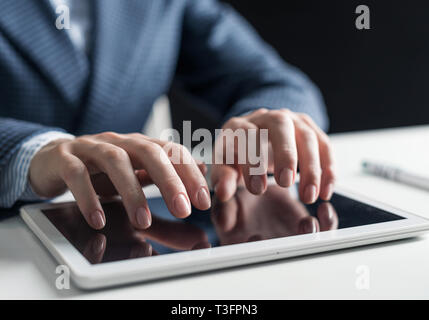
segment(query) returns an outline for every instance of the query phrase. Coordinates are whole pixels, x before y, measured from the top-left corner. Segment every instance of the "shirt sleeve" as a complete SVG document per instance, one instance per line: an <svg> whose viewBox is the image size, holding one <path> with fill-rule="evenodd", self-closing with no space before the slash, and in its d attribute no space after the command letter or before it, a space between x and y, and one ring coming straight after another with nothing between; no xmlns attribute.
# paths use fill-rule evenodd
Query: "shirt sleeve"
<svg viewBox="0 0 429 320"><path fill-rule="evenodd" d="M43 133L30 137L22 142L22 143L6 165L0 172L0 207L12 207L15 202L19 200L27 201L42 200L32 189L28 179L29 168L31 161L36 153L44 146L55 140L62 139L74 139L73 135L58 131L48 131Z"/></svg>

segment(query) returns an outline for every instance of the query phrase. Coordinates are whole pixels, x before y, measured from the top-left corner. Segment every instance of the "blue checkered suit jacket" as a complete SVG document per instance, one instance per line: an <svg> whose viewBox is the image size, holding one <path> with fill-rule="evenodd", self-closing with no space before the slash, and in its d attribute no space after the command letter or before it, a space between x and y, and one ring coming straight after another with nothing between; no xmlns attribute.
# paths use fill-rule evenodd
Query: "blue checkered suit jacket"
<svg viewBox="0 0 429 320"><path fill-rule="evenodd" d="M55 26L56 15L48 0L0 0L0 171L4 167L22 142L30 136L49 130L62 130L78 135L110 130L122 133L140 131L155 99L166 92L174 79L181 81L186 90L209 103L225 118L243 113L259 107L276 108L286 108L310 114L321 126L326 128L326 117L321 97L315 86L299 71L283 62L272 49L263 42L246 22L231 8L214 0L94 0L94 25L92 49L89 56L75 48L64 30L58 30Z"/></svg>

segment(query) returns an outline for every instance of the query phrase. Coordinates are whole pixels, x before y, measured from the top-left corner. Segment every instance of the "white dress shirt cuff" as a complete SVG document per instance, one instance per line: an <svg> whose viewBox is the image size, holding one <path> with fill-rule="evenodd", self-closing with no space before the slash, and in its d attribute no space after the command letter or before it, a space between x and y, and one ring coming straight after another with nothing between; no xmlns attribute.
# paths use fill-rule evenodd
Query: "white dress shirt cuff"
<svg viewBox="0 0 429 320"><path fill-rule="evenodd" d="M55 140L62 139L75 139L73 135L58 131L50 131L34 136L23 142L18 150L8 163L1 175L0 180L0 205L3 207L11 207L17 200L30 201L34 201L43 199L32 190L28 177L30 164L35 154L43 147Z"/></svg>

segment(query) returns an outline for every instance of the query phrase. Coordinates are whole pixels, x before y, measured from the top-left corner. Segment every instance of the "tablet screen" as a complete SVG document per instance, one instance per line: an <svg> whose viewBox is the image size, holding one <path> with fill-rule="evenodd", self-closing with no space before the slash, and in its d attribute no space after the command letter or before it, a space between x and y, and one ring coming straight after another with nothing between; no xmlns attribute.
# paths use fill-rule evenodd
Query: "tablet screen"
<svg viewBox="0 0 429 320"><path fill-rule="evenodd" d="M405 218L334 193L330 202L319 201L311 205L304 205L298 200L296 188L285 189L271 184L264 195L254 196L245 189L239 189L231 200L221 203L214 197L212 208L206 211L193 210L192 214L184 220L173 217L169 212L162 198L147 199L153 216L152 225L149 229L142 231L134 229L128 221L128 217L120 201L116 201L103 204L107 223L103 230L97 231L90 228L75 205L71 205L43 211L46 216L73 246L92 264L174 253L179 251L192 250L284 237L291 237L302 234L320 232L404 219Z"/></svg>

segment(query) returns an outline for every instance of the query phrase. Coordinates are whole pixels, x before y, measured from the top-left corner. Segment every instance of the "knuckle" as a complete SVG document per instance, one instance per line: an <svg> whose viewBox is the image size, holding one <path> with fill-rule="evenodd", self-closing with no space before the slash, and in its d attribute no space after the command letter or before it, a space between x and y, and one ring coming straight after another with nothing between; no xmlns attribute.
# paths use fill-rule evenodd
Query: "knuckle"
<svg viewBox="0 0 429 320"><path fill-rule="evenodd" d="M127 138L133 140L142 139L140 138L144 137L144 135L140 133L137 133L133 132L135 133L130 133L126 135Z"/></svg>
<svg viewBox="0 0 429 320"><path fill-rule="evenodd" d="M191 153L189 151L186 147L182 145L177 143L173 143L174 147L178 149L177 150L181 153L180 154L186 157L191 157Z"/></svg>
<svg viewBox="0 0 429 320"><path fill-rule="evenodd" d="M65 143L61 143L55 146L52 151L61 158L66 158L69 154L69 146L71 142L63 142Z"/></svg>
<svg viewBox="0 0 429 320"><path fill-rule="evenodd" d="M245 120L239 117L233 117L229 119L225 125L225 127L234 128L240 127L240 126Z"/></svg>
<svg viewBox="0 0 429 320"><path fill-rule="evenodd" d="M157 186L164 191L166 195L173 195L180 192L180 190L183 185L183 184L178 176L171 175L164 177L162 185Z"/></svg>
<svg viewBox="0 0 429 320"><path fill-rule="evenodd" d="M117 147L113 145L105 144L100 144L96 146L97 150L98 148L99 154L108 159L115 161L121 161L128 158L128 155L124 149Z"/></svg>
<svg viewBox="0 0 429 320"><path fill-rule="evenodd" d="M328 135L323 132L322 132L319 137L319 139L320 143L329 148L330 150L330 140L328 136Z"/></svg>
<svg viewBox="0 0 429 320"><path fill-rule="evenodd" d="M286 108L283 108L278 110L286 114L287 115L291 116L293 113L290 109Z"/></svg>
<svg viewBox="0 0 429 320"><path fill-rule="evenodd" d="M311 164L306 166L303 173L310 179L314 180L318 180L320 177L322 173L322 170L320 166L319 165Z"/></svg>
<svg viewBox="0 0 429 320"><path fill-rule="evenodd" d="M300 135L303 140L308 141L317 140L317 137L315 132L311 129L305 126L301 126L299 131Z"/></svg>
<svg viewBox="0 0 429 320"><path fill-rule="evenodd" d="M77 177L81 177L85 174L86 170L86 168L84 164L79 162L73 161L68 161L63 168L62 173L62 178L66 181L70 181L76 178Z"/></svg>
<svg viewBox="0 0 429 320"><path fill-rule="evenodd" d="M323 174L329 182L333 182L336 181L336 172L334 168L335 167L330 166L322 169L323 173Z"/></svg>
<svg viewBox="0 0 429 320"><path fill-rule="evenodd" d="M152 155L158 154L161 152L163 152L163 148L159 145L155 143L151 142L143 142L145 143L141 143L140 147L142 151L146 154L154 154Z"/></svg>
<svg viewBox="0 0 429 320"><path fill-rule="evenodd" d="M300 119L307 123L312 123L313 121L311 117L307 114L303 113L299 113L299 117L302 118Z"/></svg>
<svg viewBox="0 0 429 320"><path fill-rule="evenodd" d="M261 115L266 113L269 112L269 109L265 108L260 108L258 109L251 114L256 115Z"/></svg>
<svg viewBox="0 0 429 320"><path fill-rule="evenodd" d="M282 156L282 161L284 161L283 159L287 159L285 160L290 163L295 163L298 161L298 157L297 150L288 146L286 146L282 148L282 153L281 151Z"/></svg>
<svg viewBox="0 0 429 320"><path fill-rule="evenodd" d="M89 136L85 135L86 136L82 136L75 139L73 143L78 144L93 145L95 142L92 140L94 139Z"/></svg>
<svg viewBox="0 0 429 320"><path fill-rule="evenodd" d="M269 121L275 124L280 125L285 124L290 122L291 120L290 116L285 111L281 110L273 110L268 113L268 117Z"/></svg>
<svg viewBox="0 0 429 320"><path fill-rule="evenodd" d="M120 134L110 131L106 131L108 132L103 132L99 134L96 135L96 137L98 137L102 139L103 140L111 141L112 140L116 140L120 138L121 136Z"/></svg>

